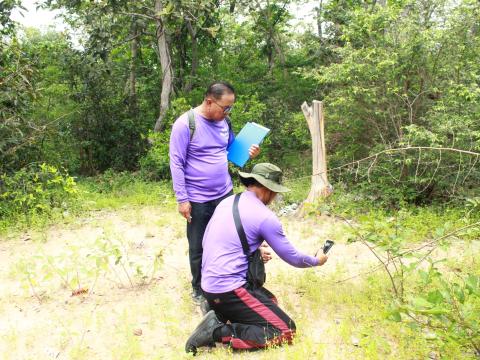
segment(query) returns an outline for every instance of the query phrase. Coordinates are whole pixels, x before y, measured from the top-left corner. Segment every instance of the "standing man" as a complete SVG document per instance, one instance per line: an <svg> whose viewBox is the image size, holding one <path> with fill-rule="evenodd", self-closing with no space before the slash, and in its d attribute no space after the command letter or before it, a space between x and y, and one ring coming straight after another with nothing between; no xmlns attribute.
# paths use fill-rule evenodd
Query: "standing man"
<svg viewBox="0 0 480 360"><path fill-rule="evenodd" d="M291 342L295 334L296 328L294 321L280 308L274 295L263 287L253 287L247 283L248 258L244 253L240 236L243 232L251 255L265 240L280 258L295 267L304 268L323 265L327 260L327 255L310 256L299 251L290 243L283 232L281 224L276 215L266 207L275 199L277 193L288 191L281 183L282 172L277 166L267 163L262 163L254 166L251 173L239 172L240 178L247 191L225 199L218 206L206 230L203 241L202 288L211 309L206 315L187 341L185 348L187 352L196 353L199 347L212 346L216 341L228 344L234 349L257 349Z"/></svg>
<svg viewBox="0 0 480 360"><path fill-rule="evenodd" d="M202 239L207 225L217 205L225 198L233 193L233 185L228 171L227 148L234 140L234 136L228 116L232 109L235 99L235 92L233 86L225 82L220 81L212 83L208 88L202 104L179 117L175 122L172 129L170 141L170 165L174 189L178 205L178 211L187 221L187 236L189 244L189 258L192 277L192 297L195 303L201 304L204 300L201 288ZM256 157L260 151L258 145L254 145L249 150L250 158Z"/></svg>

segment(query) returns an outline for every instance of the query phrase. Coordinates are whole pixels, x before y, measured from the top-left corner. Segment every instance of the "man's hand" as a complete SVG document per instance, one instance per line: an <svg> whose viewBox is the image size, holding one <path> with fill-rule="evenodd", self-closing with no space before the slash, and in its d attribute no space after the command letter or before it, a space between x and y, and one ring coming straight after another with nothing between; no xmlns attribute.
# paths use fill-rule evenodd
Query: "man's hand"
<svg viewBox="0 0 480 360"><path fill-rule="evenodd" d="M263 262L266 263L273 258L272 257L271 249L268 244L264 241L260 247L259 249Z"/></svg>
<svg viewBox="0 0 480 360"><path fill-rule="evenodd" d="M191 215L191 205L189 201L187 201L178 204L178 210L181 215L190 223L192 218Z"/></svg>
<svg viewBox="0 0 480 360"><path fill-rule="evenodd" d="M256 157L260 154L260 148L256 143L249 148L249 155L251 159L255 158Z"/></svg>
<svg viewBox="0 0 480 360"><path fill-rule="evenodd" d="M328 259L328 256L322 253L318 255L317 254L317 258L319 261L319 266L323 265L324 264L325 264Z"/></svg>

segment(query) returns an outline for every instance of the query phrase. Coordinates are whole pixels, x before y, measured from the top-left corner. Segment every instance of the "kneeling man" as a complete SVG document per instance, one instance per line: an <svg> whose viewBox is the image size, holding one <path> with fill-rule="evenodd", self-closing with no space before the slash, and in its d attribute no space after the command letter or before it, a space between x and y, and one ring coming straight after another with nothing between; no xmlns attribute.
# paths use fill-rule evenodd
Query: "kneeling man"
<svg viewBox="0 0 480 360"><path fill-rule="evenodd" d="M234 349L256 349L292 341L296 329L294 321L278 306L276 298L264 287L252 288L247 282L248 259L244 253L234 220L233 207L235 196L230 196L222 201L217 207L207 227L203 240L203 249L201 286L211 310L205 316L186 343L186 351L196 353L198 347L213 346L215 342L227 343ZM238 207L240 218L251 254L258 249L265 240L280 258L295 267L304 268L323 265L327 260L327 256L321 254L315 257L304 254L295 249L284 234L280 221L268 207L278 193L290 190L281 185L282 172L277 166L267 163L262 163L254 166L251 173L239 172L240 178L247 189L239 196Z"/></svg>

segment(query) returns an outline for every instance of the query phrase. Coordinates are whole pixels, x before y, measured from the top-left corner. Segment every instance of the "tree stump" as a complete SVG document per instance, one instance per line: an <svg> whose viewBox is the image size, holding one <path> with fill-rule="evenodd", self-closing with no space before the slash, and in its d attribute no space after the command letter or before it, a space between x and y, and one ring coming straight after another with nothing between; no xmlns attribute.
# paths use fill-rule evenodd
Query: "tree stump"
<svg viewBox="0 0 480 360"><path fill-rule="evenodd" d="M304 205L307 203L315 203L321 198L327 197L332 193L333 189L328 180L327 176L326 153L324 133L324 126L323 103L314 99L311 108L305 101L301 107L308 124L312 139L312 169L311 186L310 191L306 199L300 209L299 214L303 216L304 210Z"/></svg>

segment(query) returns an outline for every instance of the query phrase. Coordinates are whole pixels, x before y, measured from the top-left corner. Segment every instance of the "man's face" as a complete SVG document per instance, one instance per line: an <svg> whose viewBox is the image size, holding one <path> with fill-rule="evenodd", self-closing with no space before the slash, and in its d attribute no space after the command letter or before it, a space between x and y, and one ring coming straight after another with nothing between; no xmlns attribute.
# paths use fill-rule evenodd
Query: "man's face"
<svg viewBox="0 0 480 360"><path fill-rule="evenodd" d="M209 119L218 121L224 119L229 113L235 101L235 94L224 94L220 99L216 99L212 97L208 97L206 100L207 109L208 113L208 117Z"/></svg>

